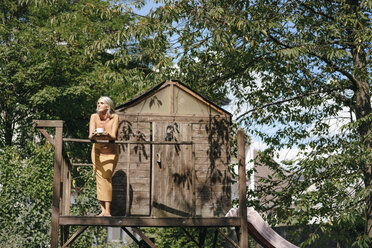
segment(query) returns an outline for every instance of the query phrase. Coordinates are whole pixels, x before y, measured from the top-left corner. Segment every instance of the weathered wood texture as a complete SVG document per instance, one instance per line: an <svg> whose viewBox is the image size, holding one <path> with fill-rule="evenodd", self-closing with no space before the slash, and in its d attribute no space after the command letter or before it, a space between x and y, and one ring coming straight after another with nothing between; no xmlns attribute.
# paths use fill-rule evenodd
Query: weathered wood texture
<svg viewBox="0 0 372 248"><path fill-rule="evenodd" d="M245 169L246 171L245 152L245 140L246 136L243 129L239 129L237 133L238 153L239 178L239 215L241 219L241 223L240 228L241 228L240 243L240 247L248 247L248 222L247 217L246 194L246 174Z"/></svg>
<svg viewBox="0 0 372 248"><path fill-rule="evenodd" d="M229 120L221 118L177 118L182 121L175 122L173 116L167 118L155 116L154 121L150 118L131 118L123 114L119 114L120 123L119 128L119 141L148 141L152 144L120 144L120 152L119 161L113 179L113 214L117 216L131 216L135 215L165 217L186 217L197 216L208 217L223 216L230 208L231 177L229 169ZM160 142L180 142L183 144L164 144Z"/></svg>
<svg viewBox="0 0 372 248"><path fill-rule="evenodd" d="M63 164L62 149L62 138L63 130L62 126L58 126L60 127L56 127L54 145L55 149L54 154L54 174L53 189L52 212L51 240L51 247L57 247L58 245L59 218L61 209L60 202L61 204L61 190L60 192L61 186L61 169ZM45 125L49 123L45 123Z"/></svg>
<svg viewBox="0 0 372 248"><path fill-rule="evenodd" d="M150 216L150 210L151 168L151 145L147 144L120 144L120 151L119 160L113 178L113 201L112 206L113 215L119 216L130 215L135 215ZM118 134L119 140L132 141L150 141L150 133L151 123L147 122L130 122L120 117Z"/></svg>
<svg viewBox="0 0 372 248"><path fill-rule="evenodd" d="M158 217L145 217L141 216L137 217L122 217L117 216L109 217L81 216L60 216L59 221L60 225L76 226L108 226L119 227L123 226L130 227L231 227L240 226L240 217L217 217L205 218L203 217L189 218L179 217L181 218L173 217L160 218Z"/></svg>
<svg viewBox="0 0 372 248"><path fill-rule="evenodd" d="M181 216L185 217L194 216L192 186L192 180L191 149L191 145L154 145L154 165L153 169L154 175L152 207L153 205L153 216ZM155 122L153 125L153 135L155 141L177 141L181 140L186 141L190 141L191 137L190 132L190 125L186 123L162 122Z"/></svg>

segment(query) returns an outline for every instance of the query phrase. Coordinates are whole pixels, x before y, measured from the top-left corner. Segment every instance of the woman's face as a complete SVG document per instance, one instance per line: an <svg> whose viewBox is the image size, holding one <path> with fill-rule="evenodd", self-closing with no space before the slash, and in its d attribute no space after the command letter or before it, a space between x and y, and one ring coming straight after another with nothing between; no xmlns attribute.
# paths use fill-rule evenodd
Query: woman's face
<svg viewBox="0 0 372 248"><path fill-rule="evenodd" d="M103 110L108 110L109 107L108 106L104 100L103 99L99 99L97 102L97 111L100 112L105 111Z"/></svg>

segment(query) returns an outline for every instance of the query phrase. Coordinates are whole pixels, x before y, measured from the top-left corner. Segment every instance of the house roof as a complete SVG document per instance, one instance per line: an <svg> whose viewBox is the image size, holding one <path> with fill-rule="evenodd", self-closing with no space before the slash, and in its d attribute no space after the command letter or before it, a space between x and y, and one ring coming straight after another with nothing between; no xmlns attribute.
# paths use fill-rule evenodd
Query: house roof
<svg viewBox="0 0 372 248"><path fill-rule="evenodd" d="M130 107L158 90L168 85L172 84L176 85L180 88L192 94L194 97L208 105L217 111L229 115L231 118L232 114L222 108L206 98L201 95L189 87L178 80L166 80L143 93L121 104L115 108L116 110Z"/></svg>

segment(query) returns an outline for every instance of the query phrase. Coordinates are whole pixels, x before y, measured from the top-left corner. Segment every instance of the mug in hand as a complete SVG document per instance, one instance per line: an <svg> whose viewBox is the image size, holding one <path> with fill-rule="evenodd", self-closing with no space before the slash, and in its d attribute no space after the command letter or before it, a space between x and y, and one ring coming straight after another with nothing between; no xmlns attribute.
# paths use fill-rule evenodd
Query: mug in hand
<svg viewBox="0 0 372 248"><path fill-rule="evenodd" d="M104 130L103 128L96 128L96 133L101 134L105 131Z"/></svg>

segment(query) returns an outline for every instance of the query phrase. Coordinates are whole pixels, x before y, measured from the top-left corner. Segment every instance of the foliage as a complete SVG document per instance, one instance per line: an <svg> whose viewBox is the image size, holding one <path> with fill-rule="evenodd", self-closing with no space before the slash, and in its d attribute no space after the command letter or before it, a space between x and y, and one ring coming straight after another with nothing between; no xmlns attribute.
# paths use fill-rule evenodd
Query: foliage
<svg viewBox="0 0 372 248"><path fill-rule="evenodd" d="M5 0L0 2L0 83L0 89L3 93L3 98L0 104L0 149L4 148L0 163L4 164L0 169L1 175L6 175L13 155L27 168L33 168L32 161L22 160L34 155L27 147L27 143L34 139L31 120L36 119L59 119L64 121L64 137L69 136L82 138L87 137L89 117L95 110L96 101L100 95L110 95L117 104L124 101L160 80L154 68L158 62L156 58L151 58L151 54L161 55L160 51L153 52L147 48L148 56L140 55L141 47L147 47L146 42L151 44L151 37L144 38L142 43L134 42L139 30L130 30L124 43L120 43L111 35L120 30L125 30L135 24L138 17L119 1L84 0L78 1L22 0L18 1ZM16 204L16 195L2 202L2 234L2 243L18 247L29 246L46 246L49 242L51 193L49 187L45 187L41 193L49 195L35 200L45 200L40 211L37 207L27 208L25 203L14 208L15 213L8 216L6 204ZM74 181L74 190L80 190L76 197L76 202L72 207L72 214L95 214L98 206L95 196L95 187L91 168L74 170L72 174ZM90 148L66 144L69 155L76 161L89 161ZM93 243L102 243L103 239L94 241L94 237L104 237L105 229L86 231L87 235L80 237L77 243L82 247L86 247ZM29 216L39 216L33 220L43 219L37 230L32 226L35 235L20 230L22 221L29 221L29 217L25 215L27 211L33 211ZM32 172L18 175L28 181L36 180ZM9 190L4 180L4 176L0 182L2 190ZM14 221L16 215L19 225L14 226L7 221ZM16 189L18 194L25 185L21 182ZM38 190L39 186L31 183L27 186ZM50 185L53 180L49 177L45 177ZM49 167L47 173L52 173L53 169ZM26 223L24 228L31 229Z"/></svg>
<svg viewBox="0 0 372 248"><path fill-rule="evenodd" d="M180 247L191 248L199 246L195 242L199 242L199 236L202 230L197 228L185 228L185 231L180 228L144 228L144 232L146 233L148 237L152 237L155 239L155 243L158 247L167 248L182 248ZM213 243L215 236L215 229L209 228L207 231L205 241L205 247L213 247ZM223 243L221 239L222 238L218 238L216 245L216 247L223 247ZM187 235L186 232L193 237L194 241Z"/></svg>
<svg viewBox="0 0 372 248"><path fill-rule="evenodd" d="M0 230L0 243L2 247L44 247L48 246L50 238L51 205L52 199L53 165L53 153L50 145L39 145L27 144L28 156L24 157L15 147L6 147L0 151Z"/></svg>
<svg viewBox="0 0 372 248"><path fill-rule="evenodd" d="M266 211L270 223L308 224L317 221L323 233L347 231L347 235L333 237L346 244L366 246L372 237L371 152L371 43L371 1L363 0L317 1L281 0L243 1L209 0L203 1L185 1L165 0L163 5L148 16L140 16L133 13L129 5L119 1L84 0L78 1L21 0L2 0L0 4L0 88L4 99L0 102L1 194L14 194L1 203L1 233L1 242L7 245L29 245L34 238L42 246L47 241L49 208L43 208L51 197L44 188L44 202L40 203L31 188L29 199L18 194L28 184L9 185L5 179L14 181L21 177L32 186L35 180L23 173L8 174L17 168L28 169L35 162L46 163L36 151L50 148L31 148L25 144L32 139L31 119L60 119L65 121L65 136L86 137L89 114L94 112L95 100L101 95L110 95L117 102L122 102L152 85L166 79L178 78L203 95L220 103L224 102L227 92L231 92L238 101L240 114L237 119L270 147L259 159L274 171L273 177L266 179L258 199L273 197L270 203L255 201L256 207ZM88 169L73 172L76 187L84 188L72 210L75 214L95 212L97 206L89 201L94 191ZM284 168L273 160L282 148L297 148L299 155L297 161L284 161ZM71 156L85 161L89 156L89 149L70 146ZM319 235L315 232L304 245L314 242ZM334 130L333 123L338 125L349 123L341 129ZM83 237L81 242L91 243L91 237ZM349 111L348 116L340 116L340 111ZM16 145L21 151L4 145ZM5 225L8 219L17 225ZM18 231L23 221L25 231ZM37 235L27 235L31 228ZM34 223L38 218L46 221ZM177 61L177 67L173 67L173 61ZM14 240L11 244L8 237Z"/></svg>
<svg viewBox="0 0 372 248"><path fill-rule="evenodd" d="M371 22L371 1L300 1L296 0L232 1L218 0L196 1L180 1L168 0L148 17L154 24L153 28L159 30L166 29L175 41L170 48L175 50L179 68L173 71L176 77L188 82L202 81L202 88L215 89L223 95L229 90L238 101L238 121L247 128L248 132L259 138L270 147L262 159L273 171L274 175L266 180L267 185L259 194L260 198L273 197L268 206L257 201L251 203L268 212L269 223L311 224L316 220L324 231L341 231L348 227L351 231L346 235L336 237L339 241L361 246L368 246L372 237L371 164L372 131L371 122L371 42L372 37ZM283 161L285 165L274 162L280 150L287 148L299 151L296 161ZM312 242L319 236L315 233L304 245Z"/></svg>
<svg viewBox="0 0 372 248"><path fill-rule="evenodd" d="M65 136L86 137L89 117L95 110L95 103L100 95L109 95L118 103L128 99L158 81L153 66L157 63L156 58L149 58L139 54L142 44L132 42L138 31L132 30L127 34L125 42L120 43L111 35L132 26L138 18L122 6L120 2L96 0L72 1L44 1L30 0L16 1L6 0L0 2L0 10L3 16L0 21L0 89L4 94L1 102L0 135L0 146L15 144L22 148L27 140L31 140L31 119L59 119L64 120L64 130ZM159 50L153 54L161 54ZM150 42L151 37L145 41Z"/></svg>

